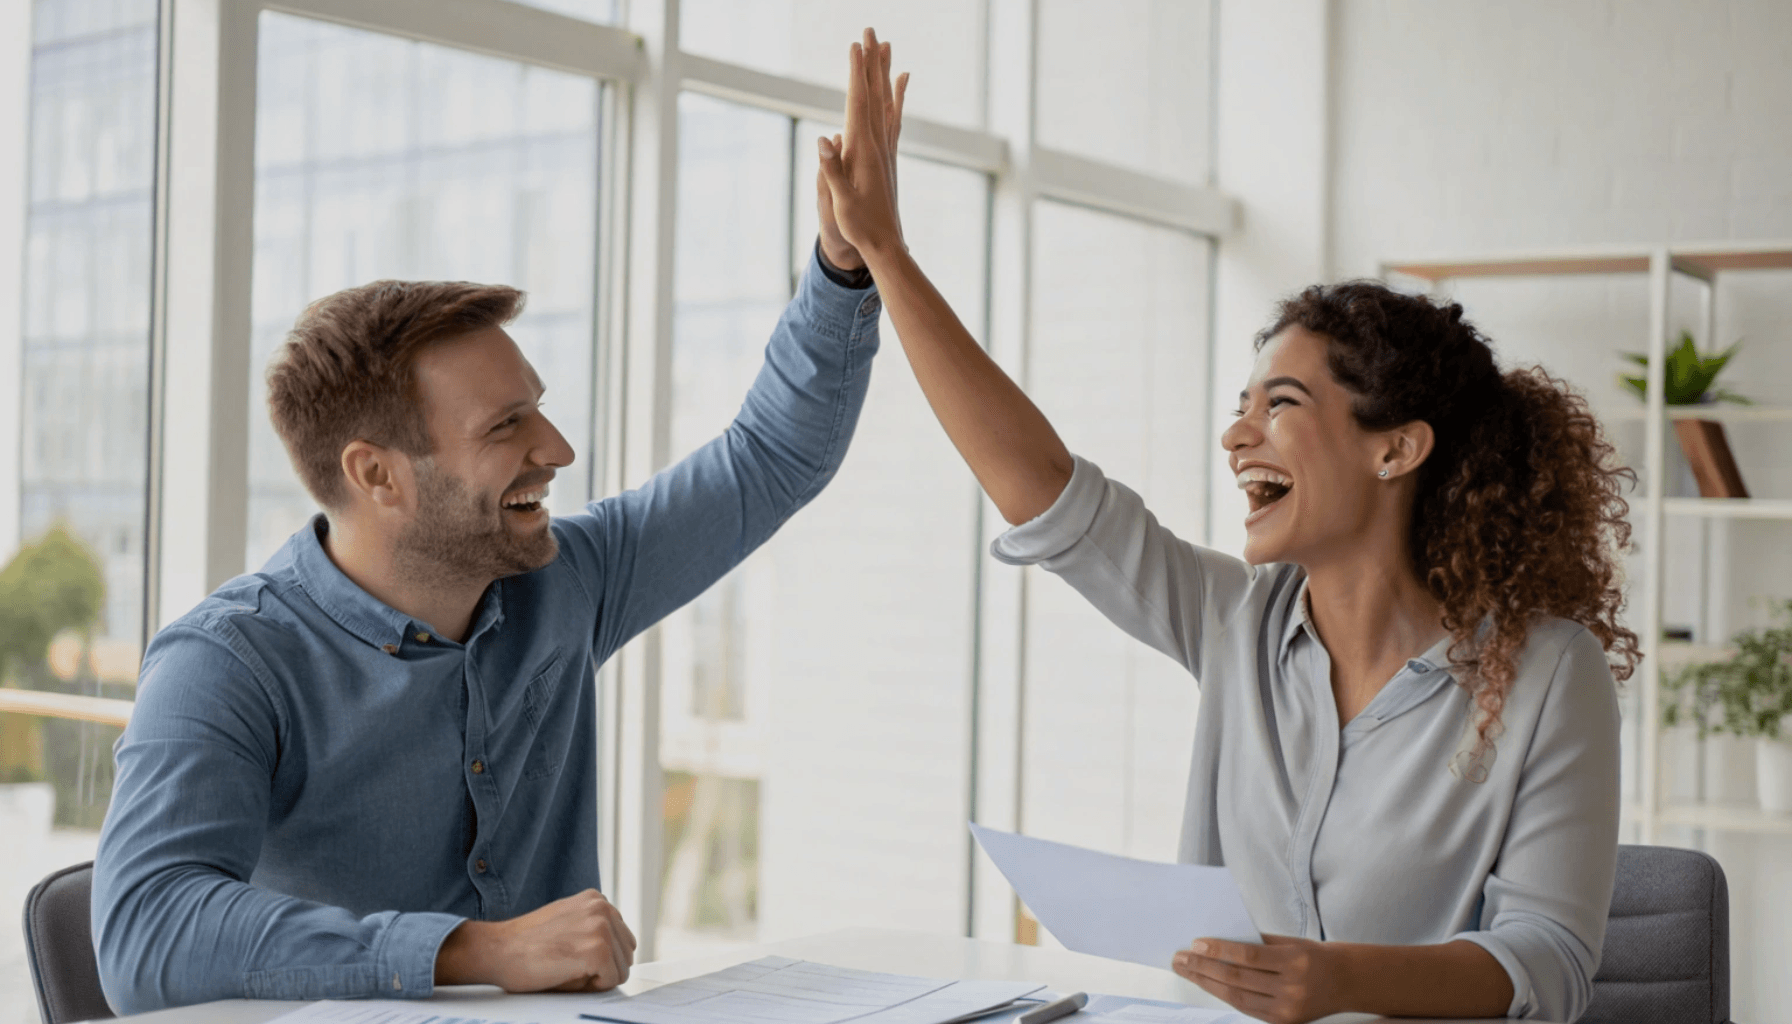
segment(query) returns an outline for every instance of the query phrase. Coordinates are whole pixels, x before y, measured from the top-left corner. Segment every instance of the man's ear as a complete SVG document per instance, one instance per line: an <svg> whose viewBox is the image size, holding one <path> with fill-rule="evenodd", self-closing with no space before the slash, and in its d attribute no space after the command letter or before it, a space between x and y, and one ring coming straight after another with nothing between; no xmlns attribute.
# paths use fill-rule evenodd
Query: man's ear
<svg viewBox="0 0 1792 1024"><path fill-rule="evenodd" d="M367 504L379 509L400 509L404 507L412 490L413 473L410 459L402 453L364 440L355 440L343 449L340 462L351 497L351 504Z"/></svg>
<svg viewBox="0 0 1792 1024"><path fill-rule="evenodd" d="M1427 459L1435 447L1435 434L1430 424L1422 420L1416 420L1382 433L1375 470L1379 478L1391 480L1416 471Z"/></svg>

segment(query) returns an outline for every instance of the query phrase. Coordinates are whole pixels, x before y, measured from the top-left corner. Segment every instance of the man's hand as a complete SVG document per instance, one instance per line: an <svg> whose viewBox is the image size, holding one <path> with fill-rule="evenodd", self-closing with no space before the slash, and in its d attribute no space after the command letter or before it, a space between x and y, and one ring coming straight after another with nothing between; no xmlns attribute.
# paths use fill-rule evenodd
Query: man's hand
<svg viewBox="0 0 1792 1024"><path fill-rule="evenodd" d="M874 30L866 29L864 43L851 47L845 134L819 140L818 207L822 252L837 268L854 269L866 264L865 254L905 251L898 210L896 154L908 74L890 83L890 44L877 42Z"/></svg>
<svg viewBox="0 0 1792 1024"><path fill-rule="evenodd" d="M451 932L438 951L435 968L436 984L495 984L510 992L560 991L605 991L627 981L637 943L618 910L597 890L586 890L510 920L491 922L467 921Z"/></svg>
<svg viewBox="0 0 1792 1024"><path fill-rule="evenodd" d="M1297 938L1265 934L1264 945L1203 938L1174 956L1174 971L1249 1016L1273 1024L1299 1024L1350 1008L1344 989L1348 974L1328 944Z"/></svg>

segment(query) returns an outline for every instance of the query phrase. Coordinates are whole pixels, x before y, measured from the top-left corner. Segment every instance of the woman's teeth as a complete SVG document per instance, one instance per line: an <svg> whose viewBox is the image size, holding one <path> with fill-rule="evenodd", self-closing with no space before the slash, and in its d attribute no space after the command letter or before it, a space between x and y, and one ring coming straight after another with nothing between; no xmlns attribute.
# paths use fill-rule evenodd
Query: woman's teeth
<svg viewBox="0 0 1792 1024"><path fill-rule="evenodd" d="M1259 467L1253 467L1238 473L1236 479L1238 487L1245 492L1253 512L1272 504L1288 494L1292 488L1293 478L1279 472Z"/></svg>

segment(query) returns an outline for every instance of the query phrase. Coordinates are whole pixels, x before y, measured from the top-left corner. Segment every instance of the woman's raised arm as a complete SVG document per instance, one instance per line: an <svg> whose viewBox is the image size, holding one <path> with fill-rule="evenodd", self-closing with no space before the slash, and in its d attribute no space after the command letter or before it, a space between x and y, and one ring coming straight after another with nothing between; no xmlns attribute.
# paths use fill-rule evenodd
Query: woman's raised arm
<svg viewBox="0 0 1792 1024"><path fill-rule="evenodd" d="M1013 525L1025 522L1048 510L1072 477L1073 459L1045 416L971 336L910 255L903 241L896 202L895 145L899 133L904 80L892 89L890 75L890 48L867 29L864 43L853 45L843 145L824 137L819 142L824 193L823 223L830 218L870 269L914 373L944 429L1004 518Z"/></svg>

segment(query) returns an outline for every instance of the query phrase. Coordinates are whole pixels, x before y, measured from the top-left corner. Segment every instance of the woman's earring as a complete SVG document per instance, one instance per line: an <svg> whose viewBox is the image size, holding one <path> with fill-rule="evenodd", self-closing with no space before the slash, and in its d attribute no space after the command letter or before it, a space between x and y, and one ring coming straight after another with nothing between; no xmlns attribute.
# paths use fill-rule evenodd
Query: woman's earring
<svg viewBox="0 0 1792 1024"><path fill-rule="evenodd" d="M1388 470L1384 468L1379 472L1378 476L1381 478L1386 478L1388 475Z"/></svg>

